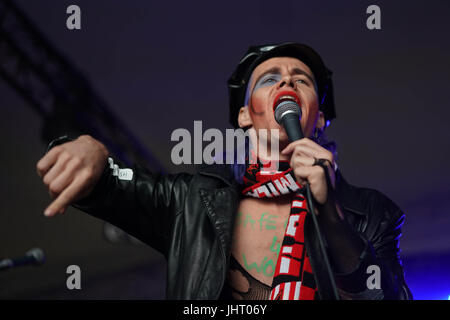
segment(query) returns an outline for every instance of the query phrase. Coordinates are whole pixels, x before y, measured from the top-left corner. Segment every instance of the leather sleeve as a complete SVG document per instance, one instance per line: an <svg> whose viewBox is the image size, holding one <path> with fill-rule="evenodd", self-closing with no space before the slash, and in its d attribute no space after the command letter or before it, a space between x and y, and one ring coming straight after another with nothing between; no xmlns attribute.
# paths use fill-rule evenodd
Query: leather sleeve
<svg viewBox="0 0 450 320"><path fill-rule="evenodd" d="M166 256L175 217L182 209L190 180L192 176L188 174L165 175L152 173L140 166L135 165L131 168L124 168L123 164L119 161L109 158L105 165L103 173L93 190L87 197L76 202L72 206L114 225L157 250Z"/></svg>
<svg viewBox="0 0 450 320"><path fill-rule="evenodd" d="M387 198L384 216L373 236L371 239L371 244L381 267L384 283L382 285L385 299L395 299L406 300L413 299L412 294L407 285L404 276L404 272L400 256L399 239L402 233L401 229L405 219L404 213L394 204Z"/></svg>
<svg viewBox="0 0 450 320"><path fill-rule="evenodd" d="M356 270L346 275L337 275L337 281L339 285L340 296L344 299L368 299L407 300L413 298L404 278L404 273L400 257L399 240L401 233L401 228L405 219L403 212L389 199L380 193L376 192L378 196L375 202L375 212L372 212L368 222L368 226L363 237L366 243L366 247L360 258L360 263ZM372 266L379 267L381 274L380 290L375 287L368 288L368 283L374 285L376 280L373 276L376 271ZM360 289L356 294L350 284L360 283Z"/></svg>
<svg viewBox="0 0 450 320"><path fill-rule="evenodd" d="M157 250L166 256L176 214L182 211L188 187L188 183L192 177L188 174L166 175L151 173L143 167L137 166L131 168L123 169L122 164L110 158L114 163L112 169L110 163L105 164L105 168L101 178L92 192L89 196L74 204L75 207L93 216L109 222ZM120 170L129 170L127 179L132 171L132 176L131 180L121 179ZM115 170L120 172L116 174Z"/></svg>

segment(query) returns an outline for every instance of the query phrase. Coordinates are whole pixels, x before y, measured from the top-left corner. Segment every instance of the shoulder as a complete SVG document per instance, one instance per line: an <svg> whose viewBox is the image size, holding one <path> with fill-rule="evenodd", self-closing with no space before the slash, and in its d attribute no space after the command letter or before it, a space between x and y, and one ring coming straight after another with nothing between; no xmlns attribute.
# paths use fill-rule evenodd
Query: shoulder
<svg viewBox="0 0 450 320"><path fill-rule="evenodd" d="M402 224L404 219L404 213L394 201L381 191L372 188L360 187L350 184L343 178L340 172L337 175L336 195L337 193L338 200L345 210L346 210L366 218L366 220L372 224L385 224L398 226Z"/></svg>
<svg viewBox="0 0 450 320"><path fill-rule="evenodd" d="M211 165L203 165L198 167L194 180L203 182L207 185L218 187L237 187L239 183L236 178L235 168L231 165L225 164L213 164Z"/></svg>

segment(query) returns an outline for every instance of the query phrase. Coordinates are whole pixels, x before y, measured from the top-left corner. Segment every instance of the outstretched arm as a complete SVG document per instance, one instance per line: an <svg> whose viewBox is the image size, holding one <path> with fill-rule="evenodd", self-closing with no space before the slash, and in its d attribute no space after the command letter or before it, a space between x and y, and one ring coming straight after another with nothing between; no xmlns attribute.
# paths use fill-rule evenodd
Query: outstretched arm
<svg viewBox="0 0 450 320"><path fill-rule="evenodd" d="M77 139L57 146L51 149L38 163L38 171L47 186L54 200L49 206L51 212L50 216L64 212L69 204L91 215L113 224L166 255L168 239L172 231L172 227L178 213L182 211L185 197L191 176L187 174L168 175L154 174L139 166L131 168L124 168L122 164L108 155L98 141L88 136L82 136Z"/></svg>

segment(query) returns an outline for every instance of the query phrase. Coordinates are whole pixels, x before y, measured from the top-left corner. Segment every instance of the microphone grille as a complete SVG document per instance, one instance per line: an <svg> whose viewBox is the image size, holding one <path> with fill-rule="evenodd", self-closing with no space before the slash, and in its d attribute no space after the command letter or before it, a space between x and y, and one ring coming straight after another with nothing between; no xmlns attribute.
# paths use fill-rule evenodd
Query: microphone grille
<svg viewBox="0 0 450 320"><path fill-rule="evenodd" d="M301 117L301 110L298 104L294 101L288 100L290 101L284 101L282 102L276 107L274 113L275 119L280 125L284 116L289 113L293 113Z"/></svg>
<svg viewBox="0 0 450 320"><path fill-rule="evenodd" d="M35 263L36 264L43 264L45 261L45 255L42 249L38 248L32 248L34 249L30 249L26 254L27 256L31 256L32 257L36 260Z"/></svg>

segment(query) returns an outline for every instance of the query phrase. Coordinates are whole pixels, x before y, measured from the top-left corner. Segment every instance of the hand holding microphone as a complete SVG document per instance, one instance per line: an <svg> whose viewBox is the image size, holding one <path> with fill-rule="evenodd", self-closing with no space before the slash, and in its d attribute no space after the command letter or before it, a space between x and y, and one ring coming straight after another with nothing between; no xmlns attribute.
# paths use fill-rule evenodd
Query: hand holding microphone
<svg viewBox="0 0 450 320"><path fill-rule="evenodd" d="M277 104L274 111L276 121L285 128L288 137L291 142L281 153L285 155L291 154L290 165L298 182L303 185L309 182L312 193L316 201L320 204L326 203L327 195L327 178L324 169L327 169L331 185L334 189L335 183L335 176L333 168L334 164L333 154L329 151L307 138L304 138L300 122L302 114L301 109L297 102L298 98L294 96L291 100L287 97ZM319 159L325 159L325 167L322 166Z"/></svg>

